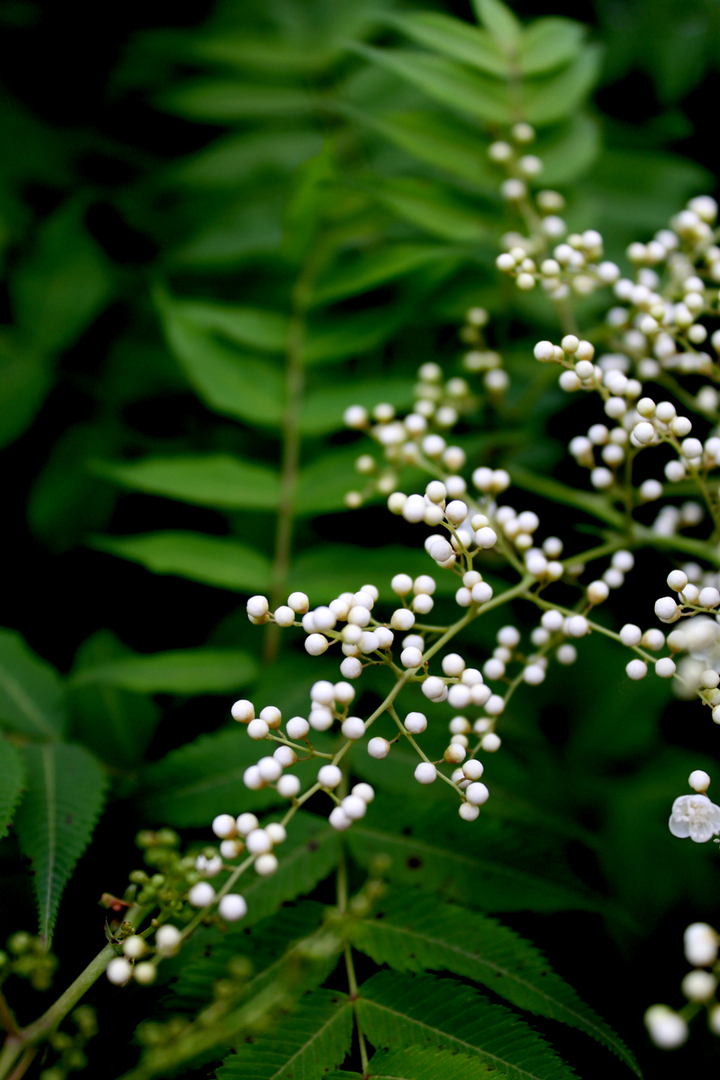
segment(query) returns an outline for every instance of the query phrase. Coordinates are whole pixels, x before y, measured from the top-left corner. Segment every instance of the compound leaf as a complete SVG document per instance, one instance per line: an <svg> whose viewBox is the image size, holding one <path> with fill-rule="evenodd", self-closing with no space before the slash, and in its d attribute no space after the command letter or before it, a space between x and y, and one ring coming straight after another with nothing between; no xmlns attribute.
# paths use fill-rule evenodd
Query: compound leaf
<svg viewBox="0 0 720 1080"><path fill-rule="evenodd" d="M23 750L27 775L27 787L14 824L22 853L31 860L34 871L33 885L39 910L40 934L50 943L62 892L77 863L87 846L103 806L107 784L105 775L94 757L82 747L56 742L38 746L28 745Z"/></svg>
<svg viewBox="0 0 720 1080"><path fill-rule="evenodd" d="M275 509L279 498L279 482L277 474L270 468L226 454L205 455L207 456L150 457L124 464L97 462L90 467L96 474L127 488L203 506L225 509L243 509L266 510Z"/></svg>
<svg viewBox="0 0 720 1080"><path fill-rule="evenodd" d="M418 43L458 61L469 64L495 76L508 77L508 61L489 32L485 30L438 12L413 12L398 16L386 15L386 20Z"/></svg>
<svg viewBox="0 0 720 1080"><path fill-rule="evenodd" d="M20 752L5 738L0 737L0 838L4 837L11 822L24 785L24 765Z"/></svg>
<svg viewBox="0 0 720 1080"><path fill-rule="evenodd" d="M257 675L256 661L247 653L236 649L197 648L199 649L173 650L146 655L132 655L104 661L79 669L71 678L71 686L77 688L92 685L106 685L137 693L171 693L184 694L229 692L249 682Z"/></svg>
<svg viewBox="0 0 720 1080"><path fill-rule="evenodd" d="M62 685L55 669L35 655L28 647L20 634L13 630L0 629L0 724L20 733L36 738L53 739L61 735L65 722L65 713L62 697Z"/></svg>

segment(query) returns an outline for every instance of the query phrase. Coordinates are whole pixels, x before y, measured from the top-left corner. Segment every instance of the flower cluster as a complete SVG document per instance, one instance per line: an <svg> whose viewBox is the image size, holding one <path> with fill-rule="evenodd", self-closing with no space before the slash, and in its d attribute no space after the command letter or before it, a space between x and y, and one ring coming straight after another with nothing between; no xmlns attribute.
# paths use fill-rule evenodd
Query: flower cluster
<svg viewBox="0 0 720 1080"><path fill-rule="evenodd" d="M720 944L720 936L715 929L706 923L697 922L688 926L684 933L684 951L686 959L694 968L683 977L681 988L687 1004L678 1012L665 1005L654 1005L646 1010L644 1020L651 1039L661 1049L674 1049L684 1044L689 1034L689 1024L699 1012L705 1011L709 1030L716 1035L720 1035L720 1007L716 995L720 970L718 963L718 948Z"/></svg>

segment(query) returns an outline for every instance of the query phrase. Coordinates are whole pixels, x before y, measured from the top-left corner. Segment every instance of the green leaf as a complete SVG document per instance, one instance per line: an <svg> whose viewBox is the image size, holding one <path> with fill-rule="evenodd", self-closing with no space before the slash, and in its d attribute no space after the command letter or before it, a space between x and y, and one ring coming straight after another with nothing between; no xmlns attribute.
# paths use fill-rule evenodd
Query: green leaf
<svg viewBox="0 0 720 1080"><path fill-rule="evenodd" d="M343 1061L350 1049L353 1024L352 1004L346 995L336 991L319 989L303 997L296 1008L276 1027L265 1033L253 1038L251 1043L240 1044L235 1054L228 1056L215 1074L218 1080L231 1080L236 1077L245 1080L318 1080Z"/></svg>
<svg viewBox="0 0 720 1080"><path fill-rule="evenodd" d="M508 77L508 64L507 59L490 33L485 30L438 12L414 12L400 15L387 14L384 19L416 42L451 58L478 68L490 74L503 77Z"/></svg>
<svg viewBox="0 0 720 1080"><path fill-rule="evenodd" d="M227 977L229 960L238 955L247 956L252 962L254 974L244 987L243 999L255 996L279 975L284 962L292 956L294 946L316 932L320 926L326 908L315 900L303 900L296 904L283 905L281 920L272 914L251 926L228 924L224 932L216 928L199 929L185 945L177 978L169 984L169 996L164 1003L171 1014L179 1011L195 1013L212 999L214 980ZM327 965L318 969L316 977L321 984L336 964L336 957L330 957Z"/></svg>
<svg viewBox="0 0 720 1080"><path fill-rule="evenodd" d="M7 739L0 737L0 839L6 835L24 786L24 769L23 760L20 753Z"/></svg>
<svg viewBox="0 0 720 1080"><path fill-rule="evenodd" d="M321 151L315 156L302 163L295 172L291 191L283 212L283 254L289 259L301 264L305 263L310 256L321 223L328 209L328 202L332 200L330 185L338 180L338 172L335 153L331 140L327 139Z"/></svg>
<svg viewBox="0 0 720 1080"><path fill-rule="evenodd" d="M613 1030L579 998L574 989L555 974L536 947L494 919L438 901L435 896L410 890L397 890L382 901L382 918L378 912L349 928L355 944L377 961L403 971L447 970L487 986L495 993L523 1009L564 1023L583 1031L611 1050L640 1077L640 1072L631 1053Z"/></svg>
<svg viewBox="0 0 720 1080"><path fill-rule="evenodd" d="M68 347L95 317L108 301L113 287L110 266L102 251L86 230L83 220L85 207L75 201L64 204L42 223L33 249L17 267L9 280L16 319L37 341L42 348L57 350Z"/></svg>
<svg viewBox="0 0 720 1080"><path fill-rule="evenodd" d="M402 379L387 379L375 381L349 381L345 384L325 386L307 393L300 419L300 428L303 433L309 435L320 435L344 429L343 414L348 406L355 404L365 405L369 410L380 401L387 402L404 411L413 404L415 381Z"/></svg>
<svg viewBox="0 0 720 1080"><path fill-rule="evenodd" d="M241 83L230 79L196 79L164 92L156 100L156 105L161 109L189 119L211 122L223 123L254 118L277 116L286 117L313 114L317 107L317 100L312 94L295 87L275 87Z"/></svg>
<svg viewBox="0 0 720 1080"><path fill-rule="evenodd" d="M369 1063L369 1076L375 1080L501 1080L503 1075L490 1066L482 1065L476 1060L465 1055L447 1051L422 1049L413 1047L394 1052L382 1050L375 1053Z"/></svg>
<svg viewBox="0 0 720 1080"><path fill-rule="evenodd" d="M507 124L512 122L513 114L508 88L504 84L473 71L469 71L460 65L443 57L403 50L383 50L355 43L353 50L370 61L391 72L443 104L489 124Z"/></svg>
<svg viewBox="0 0 720 1080"><path fill-rule="evenodd" d="M305 160L319 152L322 146L322 137L318 132L310 130L291 130L235 134L216 140L198 152L172 165L167 178L171 184L207 190L234 189L261 174L277 170L285 173L290 172Z"/></svg>
<svg viewBox="0 0 720 1080"><path fill-rule="evenodd" d="M16 631L0 628L0 724L33 738L54 739L61 735L65 724L65 712L62 697L62 685L55 669L35 655Z"/></svg>
<svg viewBox="0 0 720 1080"><path fill-rule="evenodd" d="M417 244L386 244L382 247L362 253L335 266L320 279L313 295L313 304L317 306L367 292L436 262L458 255L452 248Z"/></svg>
<svg viewBox="0 0 720 1080"><path fill-rule="evenodd" d="M513 463L511 467L513 484L524 490L530 491L562 505L571 505L594 517L618 528L622 528L622 516L611 504L607 497L573 488L549 477L539 476L520 466Z"/></svg>
<svg viewBox="0 0 720 1080"><path fill-rule="evenodd" d="M206 827L217 814L225 812L239 813L243 809L260 810L282 801L271 787L253 792L243 786L243 774L250 765L256 764L259 754L257 744L248 738L245 731L234 726L196 739L168 753L162 760L149 766L142 775L143 792L141 806L144 819L177 827Z"/></svg>
<svg viewBox="0 0 720 1080"><path fill-rule="evenodd" d="M392 113L378 118L362 111L343 105L342 111L352 119L404 149L407 153L432 166L495 193L498 186L498 173L492 169L487 154L486 144L470 128L451 116L439 115L427 112Z"/></svg>
<svg viewBox="0 0 720 1080"><path fill-rule="evenodd" d="M497 0L472 0L473 6L479 19L496 40L501 49L507 53L512 53L518 50L523 34L522 26L508 6Z"/></svg>
<svg viewBox="0 0 720 1080"><path fill-rule="evenodd" d="M93 756L82 747L61 743L48 743L41 746L27 745L23 750L27 774L27 788L14 824L22 853L31 860L34 872L33 885L39 911L40 934L49 946L63 889L88 844L104 803L107 778Z"/></svg>
<svg viewBox="0 0 720 1080"><path fill-rule="evenodd" d="M582 47L586 34L586 28L576 21L561 17L550 17L536 20L526 28L520 41L518 50L520 66L524 75L533 75L543 73L568 64L575 58Z"/></svg>
<svg viewBox="0 0 720 1080"><path fill-rule="evenodd" d="M32 423L52 385L52 374L47 356L31 347L30 343L5 330L0 333L0 448L10 444L21 435Z"/></svg>
<svg viewBox="0 0 720 1080"><path fill-rule="evenodd" d="M557 75L531 82L526 80L523 84L524 115L528 122L540 126L557 122L569 116L580 107L599 78L603 50L597 45L587 45L582 51L575 61Z"/></svg>
<svg viewBox="0 0 720 1080"><path fill-rule="evenodd" d="M216 455L142 459L128 464L94 463L91 467L96 474L127 488L199 505L227 509L271 510L276 508L279 498L279 479L272 469L223 454Z"/></svg>
<svg viewBox="0 0 720 1080"><path fill-rule="evenodd" d="M381 601L393 601L395 596L389 584L395 573L407 573L414 577L429 571L429 558L422 548L407 548L400 545L387 545L380 548L365 548L353 545L324 543L321 547L312 547L298 554L292 564L288 589L301 589L311 596L313 605L328 602L348 589L360 588L365 583L376 584ZM437 585L436 596L451 596L457 591L457 576L432 569Z"/></svg>
<svg viewBox="0 0 720 1080"><path fill-rule="evenodd" d="M180 305L164 300L159 304L168 343L193 388L208 406L218 412L240 418L250 424L276 426L281 422L284 406L284 384L280 370L269 361L244 355L226 343L217 339L211 331L221 329L218 325L219 313L215 311L215 326L211 325L209 305L199 314L205 317L205 323L198 321L198 305ZM247 316L235 320L234 328L237 335L243 325L247 335L250 321ZM256 334L263 331L256 316L253 329ZM271 332L276 342L279 325L277 319ZM226 319L222 331L227 337L230 320ZM264 330L267 339L268 322L266 318Z"/></svg>
<svg viewBox="0 0 720 1080"><path fill-rule="evenodd" d="M209 218L205 215L200 218L199 229L167 254L166 263L177 268L193 267L203 270L235 268L259 253L274 251L279 247L282 237L280 222L281 199L278 192L271 187L267 190L257 191L252 195L244 194L228 205L221 205L217 214Z"/></svg>
<svg viewBox="0 0 720 1080"><path fill-rule="evenodd" d="M171 693L184 694L229 692L250 682L256 675L256 663L248 653L234 649L197 648L154 653L149 655L131 655L81 668L72 675L70 686L77 687L95 685L111 686L137 693Z"/></svg>
<svg viewBox="0 0 720 1080"><path fill-rule="evenodd" d="M598 158L601 148L600 130L597 121L587 115L575 115L557 130L553 130L547 135L538 139L537 152L543 162L542 183L557 185L568 183L583 175Z"/></svg>
<svg viewBox="0 0 720 1080"><path fill-rule="evenodd" d="M141 761L160 718L159 710L150 699L105 683L76 687L71 682L67 695L72 737L84 745L104 761L120 768L131 768ZM109 630L100 630L82 644L76 655L74 671L78 672L133 653Z"/></svg>
<svg viewBox="0 0 720 1080"><path fill-rule="evenodd" d="M93 548L137 562L157 574L172 574L209 585L245 593L258 591L270 587L270 563L267 556L236 540L197 533L177 531L164 531L127 537L96 536L89 543Z"/></svg>
<svg viewBox="0 0 720 1080"><path fill-rule="evenodd" d="M358 1019L366 1036L374 1046L395 1049L431 1046L478 1058L484 1065L497 1069L509 1080L572 1080L577 1074L560 1059L540 1035L508 1009L491 1003L469 987L450 979L438 979L428 975L401 975L391 972L380 972L362 984L357 1002Z"/></svg>
<svg viewBox="0 0 720 1080"><path fill-rule="evenodd" d="M485 237L488 230L478 214L477 207L442 188L435 182L413 177L401 177L378 180L367 188L374 196L402 219L440 238L460 243L477 243Z"/></svg>
<svg viewBox="0 0 720 1080"><path fill-rule="evenodd" d="M393 336L405 318L405 310L400 303L346 315L341 318L318 315L309 320L302 345L302 356L304 364L308 366L330 363L353 357L365 356L376 349Z"/></svg>
<svg viewBox="0 0 720 1080"><path fill-rule="evenodd" d="M167 319L177 318L199 329L211 331L238 345L271 352L285 352L288 329L288 318L281 312L223 304L194 301L169 301L165 299L163 309ZM170 325L168 333L171 342L178 350L182 350L182 341L176 342L174 334L178 332Z"/></svg>

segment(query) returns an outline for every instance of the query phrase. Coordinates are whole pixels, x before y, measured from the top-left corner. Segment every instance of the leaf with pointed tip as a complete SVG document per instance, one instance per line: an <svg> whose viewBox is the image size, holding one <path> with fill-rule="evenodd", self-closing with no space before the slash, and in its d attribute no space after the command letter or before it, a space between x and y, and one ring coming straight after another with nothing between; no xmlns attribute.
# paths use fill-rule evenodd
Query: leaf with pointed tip
<svg viewBox="0 0 720 1080"><path fill-rule="evenodd" d="M162 93L156 100L156 105L165 111L190 119L206 122L225 123L231 121L276 116L286 117L312 114L317 107L317 99L305 90L294 87L279 87L245 84L229 79L212 79L202 78L186 82Z"/></svg>
<svg viewBox="0 0 720 1080"><path fill-rule="evenodd" d="M318 306L368 292L439 261L458 258L457 250L449 247L414 244L385 243L382 247L356 255L340 265L335 265L319 280L312 298L313 305Z"/></svg>
<svg viewBox="0 0 720 1080"><path fill-rule="evenodd" d="M539 126L555 123L568 117L580 107L599 78L602 55L602 49L596 45L587 45L570 65L558 73L551 76L535 80L526 80L523 84L523 113L528 122Z"/></svg>
<svg viewBox="0 0 720 1080"><path fill-rule="evenodd" d="M494 194L497 188L498 178L487 157L487 146L478 135L456 118L424 112L391 113L378 117L343 104L341 111L355 121L399 146L411 155L432 166L481 187Z"/></svg>
<svg viewBox="0 0 720 1080"><path fill-rule="evenodd" d="M270 587L270 563L267 556L234 539L184 531L167 531L123 537L97 536L90 541L91 547L141 564L156 574L171 574L209 585L245 593L258 591Z"/></svg>
<svg viewBox="0 0 720 1080"><path fill-rule="evenodd" d="M498 1072L490 1066L480 1064L478 1060L462 1054L441 1050L411 1047L396 1051L378 1050L369 1062L368 1077L372 1080L502 1080L503 1074Z"/></svg>
<svg viewBox="0 0 720 1080"><path fill-rule="evenodd" d="M459 111L473 116L484 123L497 124L512 123L513 113L509 90L506 84L490 78L477 71L472 71L451 60L430 54L405 50L378 49L370 46L353 43L353 50L366 59L391 72L443 104Z"/></svg>
<svg viewBox="0 0 720 1080"><path fill-rule="evenodd" d="M514 1013L502 1006L491 1003L470 987L450 979L441 979L428 975L410 975L383 971L373 976L361 986L356 1007L363 1031L373 1046L394 1049L413 1046L433 1046L454 1052L478 1057L480 1061L497 1069L510 1080L573 1080L576 1076L574 1070L560 1059L544 1039Z"/></svg>
<svg viewBox="0 0 720 1080"><path fill-rule="evenodd" d="M351 357L365 356L392 337L404 320L406 313L402 305L398 304L331 318L325 315L310 317L302 344L302 356L304 364L308 366L331 363Z"/></svg>
<svg viewBox="0 0 720 1080"><path fill-rule="evenodd" d="M24 769L23 760L18 750L7 739L0 737L0 839L5 836L23 790L24 782Z"/></svg>
<svg viewBox="0 0 720 1080"><path fill-rule="evenodd" d="M521 1008L564 1023L583 1031L612 1051L640 1077L640 1072L632 1054L615 1032L582 1001L571 986L554 973L541 953L530 943L492 918L442 902L425 892L397 889L384 898L381 911L365 919L360 919L348 929L357 947L366 952L377 962L405 971L447 970L487 986L495 993Z"/></svg>
<svg viewBox="0 0 720 1080"><path fill-rule="evenodd" d="M586 35L586 27L576 21L562 17L548 17L536 20L525 29L518 47L519 62L522 72L526 75L540 74L568 64L578 55Z"/></svg>
<svg viewBox="0 0 720 1080"><path fill-rule="evenodd" d="M56 742L39 746L27 745L23 750L27 775L26 792L16 816L14 824L22 853L31 860L34 869L33 886L39 910L39 932L49 946L62 893L80 857L86 849L103 806L107 784L105 775L94 757L82 747Z"/></svg>
<svg viewBox="0 0 720 1080"><path fill-rule="evenodd" d="M512 54L518 49L523 35L523 27L510 8L499 0L471 0L478 18L492 35L503 50Z"/></svg>
<svg viewBox="0 0 720 1080"><path fill-rule="evenodd" d="M150 457L126 463L94 462L90 467L95 474L130 489L198 505L224 509L243 509L266 510L275 509L279 499L279 481L277 473L270 468L226 454L169 457Z"/></svg>
<svg viewBox="0 0 720 1080"><path fill-rule="evenodd" d="M170 301L167 297L164 302L164 308L171 316L185 321L192 326L215 333L238 345L275 353L284 352L287 342L288 320L286 315L276 311L214 303L194 301Z"/></svg>
<svg viewBox="0 0 720 1080"><path fill-rule="evenodd" d="M220 693L231 691L252 681L257 672L256 662L248 653L235 649L198 648L185 650L172 650L146 655L136 654L102 662L76 670L71 679L71 686L107 685L138 693L175 693L179 694Z"/></svg>
<svg viewBox="0 0 720 1080"><path fill-rule="evenodd" d="M384 16L385 20L416 42L453 59L480 69L492 75L508 78L510 73L509 61L490 33L486 30L438 12L413 12L396 15L391 13Z"/></svg>
<svg viewBox="0 0 720 1080"><path fill-rule="evenodd" d="M378 178L367 190L402 219L440 238L459 243L477 243L487 235L487 227L479 215L477 206L439 186L437 182L414 177Z"/></svg>
<svg viewBox="0 0 720 1080"><path fill-rule="evenodd" d="M55 669L35 655L16 631L0 628L0 725L34 738L55 739L61 735L65 724L65 713L60 679Z"/></svg>
<svg viewBox="0 0 720 1080"><path fill-rule="evenodd" d="M320 989L302 997L296 1008L276 1027L252 1039L252 1043L240 1043L235 1054L228 1056L215 1073L218 1080L318 1080L343 1061L350 1049L353 1024L352 1004L346 995L336 991Z"/></svg>
<svg viewBox="0 0 720 1080"><path fill-rule="evenodd" d="M213 334L218 331L236 341L242 331L247 339L251 332L256 338L262 334L277 345L280 322L271 318L259 318L256 311L254 321L246 312L233 320L226 311L222 321L220 312L211 310L209 305L198 305L174 303L166 297L158 300L167 341L190 383L203 401L215 411L237 417L253 425L277 426L282 418L284 406L284 386L281 372L272 361L245 355ZM204 320L199 316L198 307L205 316Z"/></svg>
<svg viewBox="0 0 720 1080"><path fill-rule="evenodd" d="M290 130L235 134L215 140L198 152L173 163L166 174L169 184L204 190L234 189L264 173L275 171L289 173L305 160L319 151L322 145L322 137L318 132L307 130Z"/></svg>

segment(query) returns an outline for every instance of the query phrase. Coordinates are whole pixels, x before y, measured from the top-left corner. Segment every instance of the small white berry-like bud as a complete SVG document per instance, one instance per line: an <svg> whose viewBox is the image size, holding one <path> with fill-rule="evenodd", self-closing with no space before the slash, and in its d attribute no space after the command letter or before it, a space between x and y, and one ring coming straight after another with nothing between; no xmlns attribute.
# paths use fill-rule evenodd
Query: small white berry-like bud
<svg viewBox="0 0 720 1080"><path fill-rule="evenodd" d="M644 678L647 674L647 664L643 661L639 659L634 659L626 665L626 673L630 679L636 681Z"/></svg>
<svg viewBox="0 0 720 1080"><path fill-rule="evenodd" d="M462 768L463 774L468 780L475 781L479 780L484 771L484 767L481 762L474 758L466 760Z"/></svg>
<svg viewBox="0 0 720 1080"><path fill-rule="evenodd" d="M714 996L717 986L717 978L709 972L701 970L695 970L687 974L682 981L681 986L682 992L690 1001L701 1002L706 1001Z"/></svg>
<svg viewBox="0 0 720 1080"><path fill-rule="evenodd" d="M305 648L308 653L313 656L318 656L325 652L329 645L329 640L319 633L312 633L305 639Z"/></svg>
<svg viewBox="0 0 720 1080"><path fill-rule="evenodd" d="M351 794L360 798L367 804L373 801L375 797L375 792L372 786L364 781L355 785L351 790Z"/></svg>
<svg viewBox="0 0 720 1080"><path fill-rule="evenodd" d="M284 798L293 798L297 796L301 788L301 784L300 780L297 776L290 774L285 774L277 781L276 789L279 795Z"/></svg>
<svg viewBox="0 0 720 1080"><path fill-rule="evenodd" d="M122 946L124 955L130 959L137 959L143 955L146 950L146 945L144 939L139 935L133 935L124 941Z"/></svg>
<svg viewBox="0 0 720 1080"><path fill-rule="evenodd" d="M432 763L423 761L418 764L414 771L415 779L421 784L426 785L434 782L437 776L437 771L435 767Z"/></svg>
<svg viewBox="0 0 720 1080"><path fill-rule="evenodd" d="M424 714L417 712L411 712L406 717L404 723L405 728L412 734L419 734L425 731L427 727L427 720Z"/></svg>
<svg viewBox="0 0 720 1080"><path fill-rule="evenodd" d="M297 614L304 614L308 611L309 605L309 599L306 594L299 592L292 592L288 598L287 604Z"/></svg>
<svg viewBox="0 0 720 1080"><path fill-rule="evenodd" d="M708 773L702 770L694 770L690 775L688 780L689 786L697 792L702 793L706 792L710 784L711 779Z"/></svg>
<svg viewBox="0 0 720 1080"><path fill-rule="evenodd" d="M249 598L246 604L246 610L248 615L254 618L262 618L268 613L269 607L267 597L260 595L256 595Z"/></svg>
<svg viewBox="0 0 720 1080"><path fill-rule="evenodd" d="M394 611L391 617L390 623L393 628L397 630L404 631L411 629L415 622L415 616L413 612L404 608L399 608Z"/></svg>
<svg viewBox="0 0 720 1080"><path fill-rule="evenodd" d="M665 1005L655 1005L646 1010L644 1021L651 1039L660 1049L673 1049L679 1047L686 1041L688 1033L688 1026L684 1018Z"/></svg>
<svg viewBox="0 0 720 1080"><path fill-rule="evenodd" d="M655 613L660 620L665 622L669 622L673 621L677 614L678 610L678 606L675 600L671 597L661 597L655 602L654 609Z"/></svg>
<svg viewBox="0 0 720 1080"><path fill-rule="evenodd" d="M523 681L529 685L539 685L545 680L546 674L545 669L539 664L529 664L524 669L522 673Z"/></svg>
<svg viewBox="0 0 720 1080"><path fill-rule="evenodd" d="M715 930L709 925L705 923L693 923L688 926L684 933L684 948L686 959L693 965L702 967L713 965L717 959L720 938Z"/></svg>
<svg viewBox="0 0 720 1080"><path fill-rule="evenodd" d="M231 838L235 836L236 832L236 825L235 820L230 814L221 814L214 818L212 824L212 830L215 835L222 839Z"/></svg>
<svg viewBox="0 0 720 1080"><path fill-rule="evenodd" d="M278 779L282 771L282 767L279 761L276 760L274 756L268 756L260 759L257 764L258 771L262 779L267 783L273 783Z"/></svg>
<svg viewBox="0 0 720 1080"><path fill-rule="evenodd" d="M444 752L444 760L451 764L458 764L463 761L466 755L466 750L461 744L453 742L448 746Z"/></svg>
<svg viewBox="0 0 720 1080"><path fill-rule="evenodd" d="M287 721L286 726L286 731L288 738L295 740L304 739L308 735L310 728L308 721L304 717L294 717Z"/></svg>
<svg viewBox="0 0 720 1080"><path fill-rule="evenodd" d="M359 820L364 817L367 811L367 802L357 795L352 794L345 797L341 802L341 806L348 818L353 821Z"/></svg>
<svg viewBox="0 0 720 1080"><path fill-rule="evenodd" d="M622 643L627 646L633 646L638 645L642 637L642 632L639 627L633 624L625 624L621 629L619 635Z"/></svg>
<svg viewBox="0 0 720 1080"><path fill-rule="evenodd" d="M238 894L228 893L220 899L218 906L218 912L221 917L229 922L237 921L243 918L247 913L247 904L244 898Z"/></svg>
<svg viewBox="0 0 720 1080"><path fill-rule="evenodd" d="M260 740L266 738L269 732L268 724L265 721L258 718L251 721L248 725L247 732L249 737L254 740Z"/></svg>
<svg viewBox="0 0 720 1080"><path fill-rule="evenodd" d="M447 696L447 687L443 680L435 676L429 676L422 682L421 687L423 694L432 701L437 701L444 700Z"/></svg>
<svg viewBox="0 0 720 1080"><path fill-rule="evenodd" d="M155 981L157 974L157 966L151 962L143 962L135 965L134 970L134 977L135 981L142 985L150 985Z"/></svg>
<svg viewBox="0 0 720 1080"><path fill-rule="evenodd" d="M129 961L122 957L116 957L110 961L106 969L106 975L109 981L115 985L122 985L131 979L133 974L133 968Z"/></svg>
<svg viewBox="0 0 720 1080"><path fill-rule="evenodd" d="M705 587L699 592L698 602L701 607L712 608L718 607L720 604L720 592L714 587Z"/></svg>
<svg viewBox="0 0 720 1080"><path fill-rule="evenodd" d="M536 359L542 362L548 362L554 359L554 346L550 341L544 340L536 344L533 351Z"/></svg>
<svg viewBox="0 0 720 1080"><path fill-rule="evenodd" d="M453 500L446 506L445 514L447 518L452 524L459 525L464 521L468 513L468 508L466 503L461 500Z"/></svg>
<svg viewBox="0 0 720 1080"><path fill-rule="evenodd" d="M180 930L173 925L166 924L158 928L155 937L155 944L157 952L165 956L173 955L178 949L182 941L182 935Z"/></svg>
<svg viewBox="0 0 720 1080"><path fill-rule="evenodd" d="M335 765L329 764L321 767L317 773L318 782L324 787L331 789L335 788L342 782L342 773L339 767Z"/></svg>
<svg viewBox="0 0 720 1080"><path fill-rule="evenodd" d="M577 638L585 636L589 630L588 620L584 616L578 615L567 618L565 625L565 631L569 636Z"/></svg>
<svg viewBox="0 0 720 1080"><path fill-rule="evenodd" d="M342 806L335 806L331 812L328 819L330 826L337 831L346 831L352 824L352 819L346 813Z"/></svg>
<svg viewBox="0 0 720 1080"><path fill-rule="evenodd" d="M609 594L609 586L603 581L592 581L587 588L587 596L590 603L597 604L606 600Z"/></svg>
<svg viewBox="0 0 720 1080"><path fill-rule="evenodd" d="M272 842L271 838L265 829L259 828L255 828L247 835L246 842L247 849L250 854L262 854L268 852L272 849Z"/></svg>
<svg viewBox="0 0 720 1080"><path fill-rule="evenodd" d="M207 882L199 882L190 889L188 896L188 900L192 907L204 908L213 903L216 894L215 889Z"/></svg>
<svg viewBox="0 0 720 1080"><path fill-rule="evenodd" d="M265 831L275 846L285 842L287 835L285 828L280 823L274 822L265 826Z"/></svg>
<svg viewBox="0 0 720 1080"><path fill-rule="evenodd" d="M357 740L363 737L365 733L365 722L359 717L352 716L346 719L343 723L341 729L343 736L350 740Z"/></svg>
<svg viewBox="0 0 720 1080"><path fill-rule="evenodd" d="M383 759L388 756L390 749L390 743L385 739L381 737L372 737L367 744L367 749L370 756L376 759Z"/></svg>
<svg viewBox="0 0 720 1080"><path fill-rule="evenodd" d="M359 659L355 657L347 657L341 662L340 671L344 678L349 679L354 679L360 676L362 669L362 665Z"/></svg>
<svg viewBox="0 0 720 1080"><path fill-rule="evenodd" d="M470 805L479 806L485 803L489 797L489 791L485 784L477 782L473 782L465 789L465 796Z"/></svg>
<svg viewBox="0 0 720 1080"><path fill-rule="evenodd" d="M240 699L233 704L231 708L231 714L236 721L241 722L248 723L254 719L255 715L254 706L252 702L244 699Z"/></svg>
<svg viewBox="0 0 720 1080"><path fill-rule="evenodd" d="M409 668L416 668L422 665L422 652L418 649L414 647L405 647L401 653L400 660L404 667Z"/></svg>
<svg viewBox="0 0 720 1080"><path fill-rule="evenodd" d="M483 581L474 585L471 591L472 600L477 603L486 603L492 598L493 594L492 588L488 583Z"/></svg>
<svg viewBox="0 0 720 1080"><path fill-rule="evenodd" d="M541 625L547 630L551 632L558 632L563 626L564 622L564 618L561 612L553 609L544 612L541 618Z"/></svg>
<svg viewBox="0 0 720 1080"><path fill-rule="evenodd" d="M347 408L343 414L343 422L347 427L358 429L367 426L369 418L367 410L363 407L358 405L354 405Z"/></svg>
<svg viewBox="0 0 720 1080"><path fill-rule="evenodd" d="M655 672L659 677L666 678L672 677L676 671L676 663L669 657L665 657L655 661Z"/></svg>
<svg viewBox="0 0 720 1080"><path fill-rule="evenodd" d="M481 747L485 752L494 753L498 751L501 745L501 738L494 732L489 732L484 735L481 741Z"/></svg>
<svg viewBox="0 0 720 1080"><path fill-rule="evenodd" d="M245 812L238 816L236 820L236 825L238 834L243 837L247 837L251 832L259 827L258 819L254 813Z"/></svg>
<svg viewBox="0 0 720 1080"><path fill-rule="evenodd" d="M445 656L442 661L442 669L445 675L449 677L460 677L466 666L464 659L459 654L453 653Z"/></svg>
<svg viewBox="0 0 720 1080"><path fill-rule="evenodd" d="M261 876L269 876L276 872L278 865L278 858L272 853L261 854L256 860L254 865L256 872Z"/></svg>

